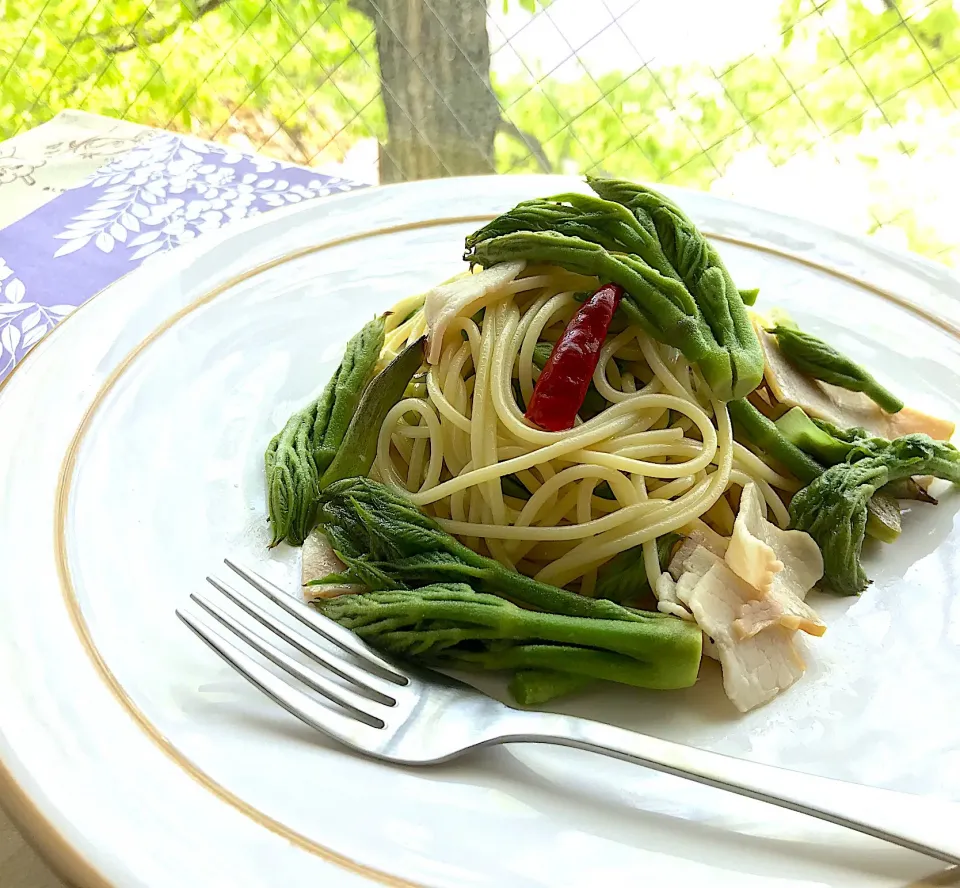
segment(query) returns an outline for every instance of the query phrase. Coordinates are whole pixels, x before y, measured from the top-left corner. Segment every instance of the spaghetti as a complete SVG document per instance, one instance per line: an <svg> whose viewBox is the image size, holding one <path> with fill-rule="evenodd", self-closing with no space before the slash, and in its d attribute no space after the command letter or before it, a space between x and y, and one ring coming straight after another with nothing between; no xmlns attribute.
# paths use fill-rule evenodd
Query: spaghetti
<svg viewBox="0 0 960 888"><path fill-rule="evenodd" d="M628 325L606 338L593 376L594 402L603 406L592 416L583 409L574 428L564 432L547 432L528 423L523 416L540 373L537 348L554 344L580 305L579 295L597 289L597 280L551 266L528 267L519 277L491 291L446 324L438 359L409 386L405 397L390 410L380 430L373 477L408 491L412 500L468 546L538 580L592 594L599 568L621 552L640 546L651 587L662 572L655 543L658 537L690 527L700 519L713 526L718 510L736 505L737 489L755 481L778 524L787 526L788 512L777 491L792 492L798 486L734 438L726 406L714 398L699 371L676 350L652 339L637 325ZM422 299L403 299L388 317L381 365L428 330Z"/></svg>

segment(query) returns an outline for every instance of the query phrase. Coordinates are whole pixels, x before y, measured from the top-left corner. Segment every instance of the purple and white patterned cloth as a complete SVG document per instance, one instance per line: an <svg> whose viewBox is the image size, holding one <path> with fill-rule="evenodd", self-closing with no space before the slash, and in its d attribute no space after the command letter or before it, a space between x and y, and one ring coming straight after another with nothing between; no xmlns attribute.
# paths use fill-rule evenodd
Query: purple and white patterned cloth
<svg viewBox="0 0 960 888"><path fill-rule="evenodd" d="M188 137L167 133L149 135L106 163L93 174L0 231L0 382L45 334L83 302L155 254L167 251L231 222L284 206L363 186L303 168ZM5 197L0 179L0 202Z"/></svg>

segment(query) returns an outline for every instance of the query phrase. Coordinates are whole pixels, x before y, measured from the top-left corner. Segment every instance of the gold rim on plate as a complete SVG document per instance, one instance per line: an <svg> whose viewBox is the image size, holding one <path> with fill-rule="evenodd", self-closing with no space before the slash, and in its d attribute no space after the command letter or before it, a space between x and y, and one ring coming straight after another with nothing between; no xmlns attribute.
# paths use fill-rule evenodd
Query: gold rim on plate
<svg viewBox="0 0 960 888"><path fill-rule="evenodd" d="M67 450L60 469L55 500L54 535L56 565L64 603L79 640L104 684L149 739L185 772L220 799L260 825L294 845L344 869L394 888L425 888L421 884L363 864L313 840L260 811L214 780L166 739L128 695L101 655L82 613L72 579L66 549L65 521L77 456L91 421L108 394L144 350L184 318L241 282L308 255L372 237L434 227L490 221L496 214L488 214L434 219L379 228L337 238L285 254L230 278L175 312L143 339L110 374L85 412ZM66 878L85 888L114 888L75 847L71 845L39 811L4 763L0 760L0 785L9 814L31 840L36 842L51 865ZM912 302L853 275L804 256L747 238L705 232L710 238L787 259L855 285L918 315L960 341L960 327ZM952 867L910 884L914 886L954 884L960 869ZM0 393L28 358L27 354L0 385ZM77 308L83 308L105 289Z"/></svg>

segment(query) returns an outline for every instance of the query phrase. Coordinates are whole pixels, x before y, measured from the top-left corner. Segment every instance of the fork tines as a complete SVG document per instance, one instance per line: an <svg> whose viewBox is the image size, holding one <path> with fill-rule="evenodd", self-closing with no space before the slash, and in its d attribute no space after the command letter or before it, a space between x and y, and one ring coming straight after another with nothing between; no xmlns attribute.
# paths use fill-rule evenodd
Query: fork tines
<svg viewBox="0 0 960 888"><path fill-rule="evenodd" d="M227 611L210 596L192 593L190 598L215 621L178 609L179 618L221 657L269 697L309 725L344 741L359 742L357 734L385 726L384 717L396 702L396 694L408 681L407 677L348 630L311 609L256 573L225 559L225 563L256 592L242 592L214 577L206 577L211 586L258 624L308 658L320 668L305 665ZM306 633L295 630L252 599L260 594L312 631L337 647L333 650L308 638ZM236 643L238 639L283 671L292 681L276 674ZM339 710L319 702L297 685L303 685L338 705ZM344 681L335 681L330 673Z"/></svg>

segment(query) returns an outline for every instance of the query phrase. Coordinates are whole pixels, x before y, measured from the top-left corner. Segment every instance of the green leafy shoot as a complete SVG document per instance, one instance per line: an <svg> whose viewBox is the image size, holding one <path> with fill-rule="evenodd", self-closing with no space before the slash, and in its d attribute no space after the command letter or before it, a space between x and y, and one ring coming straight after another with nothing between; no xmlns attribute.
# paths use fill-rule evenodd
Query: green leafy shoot
<svg viewBox="0 0 960 888"><path fill-rule="evenodd" d="M421 338L405 347L386 367L369 382L357 404L334 457L322 475L319 484L321 490L332 483L349 477L364 476L370 471L375 458L379 432L388 412L399 402L414 375L420 367L424 359L425 338Z"/></svg>
<svg viewBox="0 0 960 888"><path fill-rule="evenodd" d="M598 572L595 597L608 599L619 602L629 602L639 600L651 591L644 563L642 547L635 547L621 552L601 567ZM658 538L656 544L659 563L663 569L668 564L675 545L681 538L679 534L671 533Z"/></svg>
<svg viewBox="0 0 960 888"><path fill-rule="evenodd" d="M776 338L781 353L804 375L851 391L864 393L886 412L895 413L903 409L904 402L887 390L864 368L822 340L793 326L778 325L770 331Z"/></svg>
<svg viewBox="0 0 960 888"><path fill-rule="evenodd" d="M794 407L775 422L776 428L791 444L804 451L826 466L846 461L848 456L857 446L869 441L872 437L865 429L857 428L841 430L832 424L810 418L800 407ZM887 443L884 438L876 441Z"/></svg>
<svg viewBox="0 0 960 888"><path fill-rule="evenodd" d="M624 287L626 294L620 305L623 315L658 340L675 347L698 366L716 397L726 400L747 395L762 379L763 356L742 299L714 248L672 202L657 192L622 180L591 179L587 181L600 197L572 194L523 202L466 238L465 260L485 267L516 259L550 263Z"/></svg>
<svg viewBox="0 0 960 888"><path fill-rule="evenodd" d="M305 408L293 414L282 429L271 441L265 453L265 466L268 506L273 536L271 547L285 540L292 545L300 546L314 526L319 493L319 480L335 456L374 369L384 342L385 318L379 317L367 323L347 344L342 362L320 396Z"/></svg>
<svg viewBox="0 0 960 888"><path fill-rule="evenodd" d="M879 489L890 483L916 475L930 475L956 484L960 482L960 452L952 444L936 441L923 434L910 434L887 443L885 447L875 446L871 455L851 454L851 461L832 466L795 496L790 506L791 527L809 533L819 545L824 558L824 584L838 595L857 595L869 584L860 559L868 517L868 503Z"/></svg>
<svg viewBox="0 0 960 888"><path fill-rule="evenodd" d="M747 399L739 399L728 403L730 417L740 434L753 444L768 457L802 482L809 483L819 476L823 470L823 466L792 442L774 422L764 415Z"/></svg>
<svg viewBox="0 0 960 888"><path fill-rule="evenodd" d="M541 582L509 569L494 560L478 554L455 539L401 493L369 478L350 478L331 485L322 492L319 520L332 547L348 568L345 572L329 578L326 582L356 582L375 590L408 589L430 584L456 582L468 584L477 591L499 595L526 606L557 614L646 622L659 619L662 615L629 609L607 600L593 599Z"/></svg>
<svg viewBox="0 0 960 888"><path fill-rule="evenodd" d="M589 676L580 674L538 669L520 669L515 672L509 683L508 688L516 702L524 706L538 706L562 696L567 696L594 684L596 680Z"/></svg>
<svg viewBox="0 0 960 888"><path fill-rule="evenodd" d="M413 589L347 595L314 601L314 607L382 651L433 667L549 672L571 676L564 683L565 688L594 679L603 679L644 688L669 689L688 687L697 679L700 655L700 631L677 619L642 623L626 620L580 617L522 609L498 596L480 593L463 583L439 583ZM545 696L542 679L538 696Z"/></svg>

